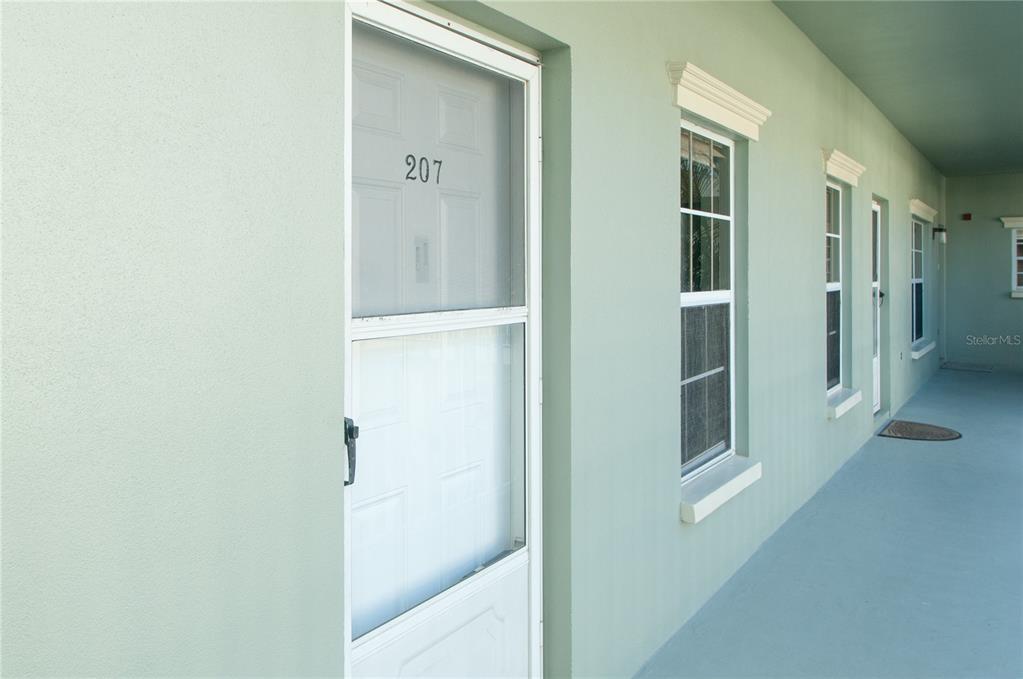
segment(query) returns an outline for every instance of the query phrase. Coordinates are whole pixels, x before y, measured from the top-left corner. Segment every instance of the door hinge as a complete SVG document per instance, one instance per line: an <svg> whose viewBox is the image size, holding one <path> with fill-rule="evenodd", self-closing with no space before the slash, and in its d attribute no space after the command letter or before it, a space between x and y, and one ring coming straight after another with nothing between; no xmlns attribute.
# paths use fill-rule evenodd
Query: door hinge
<svg viewBox="0 0 1023 679"><path fill-rule="evenodd" d="M344 485L347 486L354 484L355 478L357 457L356 450L356 442L359 436L359 428L352 419L346 417L344 420L344 441L347 451L348 473L348 478L344 481Z"/></svg>
<svg viewBox="0 0 1023 679"><path fill-rule="evenodd" d="M539 161L542 165L544 158L544 151L543 136L538 137L539 153Z"/></svg>

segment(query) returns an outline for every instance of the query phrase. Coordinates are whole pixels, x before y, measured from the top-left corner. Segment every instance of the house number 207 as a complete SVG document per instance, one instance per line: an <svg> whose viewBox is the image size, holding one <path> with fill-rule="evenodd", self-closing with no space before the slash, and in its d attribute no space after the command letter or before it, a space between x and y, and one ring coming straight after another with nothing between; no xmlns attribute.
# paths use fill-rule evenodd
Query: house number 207
<svg viewBox="0 0 1023 679"><path fill-rule="evenodd" d="M434 175L435 184L439 184L440 175L442 164L441 160L431 160L425 157L417 157L412 154L408 154L405 158L405 163L408 170L404 178L409 181L419 181L426 184L430 181L431 169L431 164L435 168Z"/></svg>

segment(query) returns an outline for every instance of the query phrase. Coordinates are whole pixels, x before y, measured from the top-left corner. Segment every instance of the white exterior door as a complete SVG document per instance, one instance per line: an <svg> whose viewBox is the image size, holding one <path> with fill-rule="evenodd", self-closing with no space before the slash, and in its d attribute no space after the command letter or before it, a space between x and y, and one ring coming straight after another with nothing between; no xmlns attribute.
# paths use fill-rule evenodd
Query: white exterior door
<svg viewBox="0 0 1023 679"><path fill-rule="evenodd" d="M872 225L872 306L873 328L873 352L872 359L873 381L873 413L879 412L881 407L881 308L884 293L880 289L880 280L882 249L881 230L881 206L875 201L872 205L871 217Z"/></svg>
<svg viewBox="0 0 1023 679"><path fill-rule="evenodd" d="M360 429L346 497L346 662L352 676L527 676L540 674L539 447L538 67L400 9L371 1L352 5L351 46L349 357L347 412Z"/></svg>

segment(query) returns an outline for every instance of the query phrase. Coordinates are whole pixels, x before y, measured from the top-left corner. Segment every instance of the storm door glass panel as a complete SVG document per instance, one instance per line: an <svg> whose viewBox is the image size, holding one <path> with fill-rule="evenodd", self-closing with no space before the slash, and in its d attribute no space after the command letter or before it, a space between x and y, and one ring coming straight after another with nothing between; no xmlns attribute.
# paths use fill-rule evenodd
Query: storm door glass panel
<svg viewBox="0 0 1023 679"><path fill-rule="evenodd" d="M873 344L872 357L878 357L880 348L880 316L879 312L880 298L880 281L879 277L880 261L880 212L876 209L872 209L871 213L872 253L872 316Z"/></svg>
<svg viewBox="0 0 1023 679"><path fill-rule="evenodd" d="M728 449L731 445L730 436L730 304L715 304L703 306L685 307L681 309L682 351L681 397L682 403L682 464L685 469Z"/></svg>
<svg viewBox="0 0 1023 679"><path fill-rule="evenodd" d="M525 545L524 448L524 359L522 324L353 342L355 417L360 426L358 474L352 504L352 632L356 638L435 595Z"/></svg>
<svg viewBox="0 0 1023 679"><path fill-rule="evenodd" d="M826 380L828 390L839 385L840 381L840 337L841 293L837 291L828 291L826 295L826 354L827 358L826 371Z"/></svg>
<svg viewBox="0 0 1023 679"><path fill-rule="evenodd" d="M524 84L365 25L353 25L353 317L364 317L447 310L524 305L524 96Z"/></svg>

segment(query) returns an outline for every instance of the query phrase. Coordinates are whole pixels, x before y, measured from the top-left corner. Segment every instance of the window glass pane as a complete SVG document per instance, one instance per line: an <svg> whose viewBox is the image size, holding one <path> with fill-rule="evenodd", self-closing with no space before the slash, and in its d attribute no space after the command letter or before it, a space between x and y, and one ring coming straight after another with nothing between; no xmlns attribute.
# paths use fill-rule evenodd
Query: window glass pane
<svg viewBox="0 0 1023 679"><path fill-rule="evenodd" d="M826 354L827 358L826 373L826 383L828 390L840 383L840 291L827 292L826 327Z"/></svg>
<svg viewBox="0 0 1023 679"><path fill-rule="evenodd" d="M711 141L694 133L692 137L692 172L693 184L692 209L707 212L713 212L714 208L712 196L714 184L712 173L711 156Z"/></svg>
<svg viewBox="0 0 1023 679"><path fill-rule="evenodd" d="M839 260L840 252L840 239L836 237L826 236L826 281L830 283L840 281L840 264Z"/></svg>
<svg viewBox="0 0 1023 679"><path fill-rule="evenodd" d="M681 214L681 253L680 253L681 265L680 292L690 292L693 290L692 265L691 267L693 241L692 236L692 217L687 214Z"/></svg>
<svg viewBox="0 0 1023 679"><path fill-rule="evenodd" d="M712 253L711 262L712 266L711 281L711 290L725 290L730 289L730 223L722 220L712 220Z"/></svg>
<svg viewBox="0 0 1023 679"><path fill-rule="evenodd" d="M1019 267L1019 271L1016 277L1016 287L1023 288L1023 262L1021 262Z"/></svg>
<svg viewBox="0 0 1023 679"><path fill-rule="evenodd" d="M1018 240L1016 243L1016 256L1019 258L1023 258L1023 240Z"/></svg>
<svg viewBox="0 0 1023 679"><path fill-rule="evenodd" d="M358 23L353 26L353 45L358 58L353 62L353 241L353 315L358 317L475 308L517 306L524 303L525 145L524 84L371 27Z"/></svg>
<svg viewBox="0 0 1023 679"><path fill-rule="evenodd" d="M730 447L730 372L729 368L730 304L717 304L697 307L689 307L681 309L682 335L682 455L681 464L693 463Z"/></svg>
<svg viewBox="0 0 1023 679"><path fill-rule="evenodd" d="M840 194L838 190L829 186L826 189L826 233L840 235Z"/></svg>
<svg viewBox="0 0 1023 679"><path fill-rule="evenodd" d="M912 245L913 249L918 250L922 250L923 226L919 223L913 223L913 241Z"/></svg>
<svg viewBox="0 0 1023 679"><path fill-rule="evenodd" d="M912 339L915 341L923 337L923 283L913 283L913 330Z"/></svg>
<svg viewBox="0 0 1023 679"><path fill-rule="evenodd" d="M681 129L680 156L681 175L680 182L680 208L691 208L691 182L692 178L691 169L692 165L691 160L692 155L691 148L691 133L687 130Z"/></svg>
<svg viewBox="0 0 1023 679"><path fill-rule="evenodd" d="M872 281L879 282L879 242L880 234L879 213L872 210Z"/></svg>
<svg viewBox="0 0 1023 679"><path fill-rule="evenodd" d="M714 210L715 214L730 215L731 202L730 187L731 176L730 167L731 160L729 147L718 143L713 143Z"/></svg>
<svg viewBox="0 0 1023 679"><path fill-rule="evenodd" d="M730 222L699 216L691 216L691 230L692 234L690 275L692 276L692 285L690 291L728 290L730 286Z"/></svg>
<svg viewBox="0 0 1023 679"><path fill-rule="evenodd" d="M923 256L922 252L914 252L913 255L912 277L918 279L923 277Z"/></svg>
<svg viewBox="0 0 1023 679"><path fill-rule="evenodd" d="M352 486L352 634L357 637L456 584L482 566L509 554L525 545L524 457L524 332L522 324L353 342L354 416L360 427L357 483Z"/></svg>

